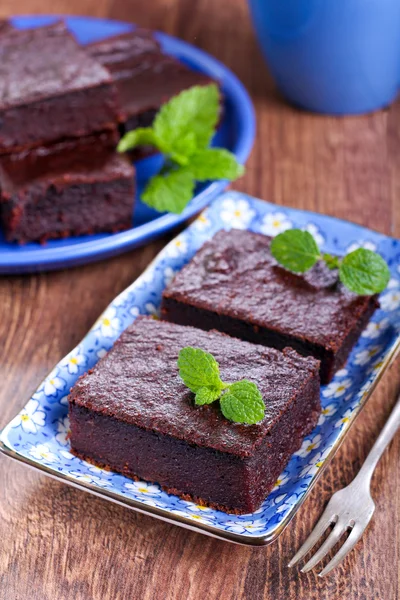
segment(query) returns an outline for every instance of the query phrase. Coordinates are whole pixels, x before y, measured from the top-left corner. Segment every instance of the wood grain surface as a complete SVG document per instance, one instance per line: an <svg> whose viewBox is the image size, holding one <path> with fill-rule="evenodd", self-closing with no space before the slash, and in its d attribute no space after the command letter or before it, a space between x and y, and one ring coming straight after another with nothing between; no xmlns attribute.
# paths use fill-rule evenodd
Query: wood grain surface
<svg viewBox="0 0 400 600"><path fill-rule="evenodd" d="M399 360L382 381L320 482L279 540L268 548L254 549L227 544L129 511L47 478L0 456L0 599L5 600L206 600L268 599L273 600L397 600L399 596L399 516L400 512L399 435L380 462L373 480L373 494L377 507L374 520L355 550L336 571L321 581L314 572L304 575L287 568L287 562L311 530L331 493L352 480L385 420L399 390ZM205 49L227 64L243 81L253 97L257 113L257 140L244 178L234 186L251 194L294 207L310 209L348 219L400 237L400 103L369 116L340 119L302 113L283 103L275 91L254 39L245 0L17 0L1 0L0 17L18 13L74 13L124 19L174 34ZM141 272L169 238L111 260L66 271L29 276L0 277L0 428L23 406L42 378L82 337L107 304Z"/></svg>

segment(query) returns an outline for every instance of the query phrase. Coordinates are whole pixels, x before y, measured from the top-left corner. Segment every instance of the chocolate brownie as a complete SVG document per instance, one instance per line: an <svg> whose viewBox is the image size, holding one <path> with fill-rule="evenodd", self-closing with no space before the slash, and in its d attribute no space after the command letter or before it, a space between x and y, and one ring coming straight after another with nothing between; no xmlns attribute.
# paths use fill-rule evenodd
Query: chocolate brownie
<svg viewBox="0 0 400 600"><path fill-rule="evenodd" d="M131 227L134 198L134 169L127 159L115 152L116 133L111 132L76 140L65 141L51 146L37 148L17 154L0 157L0 209L6 240L22 243L29 241L106 231L111 232Z"/></svg>
<svg viewBox="0 0 400 600"><path fill-rule="evenodd" d="M0 153L10 153L68 138L78 137L116 128L119 114L117 91L109 73L102 65L90 57L78 44L61 22L50 26L26 30L13 30L0 35Z"/></svg>
<svg viewBox="0 0 400 600"><path fill-rule="evenodd" d="M89 54L109 69L116 84L119 92L125 130L131 130L140 127L150 125L161 105L183 90L196 85L206 85L213 82L211 78L193 70L174 58L162 53L158 42L150 31L139 29L137 30L88 45L86 49Z"/></svg>
<svg viewBox="0 0 400 600"><path fill-rule="evenodd" d="M320 412L318 361L310 357L304 358L291 349L280 351L238 340L217 332L208 332L143 317L136 320L121 336L109 353L92 369L78 380L69 395L70 439L72 450L78 456L131 477L158 483L168 492L229 512L248 513L256 510L268 494L291 456L300 446L303 439L315 426ZM266 407L265 418L259 424L247 425L230 422L221 413L218 402L200 407L194 405L194 394L182 383L178 372L177 361L179 350L187 345L201 348L212 353L220 364L221 377L225 381L236 381L246 378L256 383L261 391Z"/></svg>
<svg viewBox="0 0 400 600"><path fill-rule="evenodd" d="M189 263L182 269L164 292L162 306L162 318L181 324L190 324L205 330L216 329L246 340L280 349L289 346L305 356L312 355L321 361L321 380L324 384L331 380L336 370L342 367L359 336L378 305L377 297L357 296L349 291L339 282L337 271L331 271L321 261L303 276L290 273L278 265L269 250L271 238L263 235L240 230L218 231L210 241L206 242Z"/></svg>

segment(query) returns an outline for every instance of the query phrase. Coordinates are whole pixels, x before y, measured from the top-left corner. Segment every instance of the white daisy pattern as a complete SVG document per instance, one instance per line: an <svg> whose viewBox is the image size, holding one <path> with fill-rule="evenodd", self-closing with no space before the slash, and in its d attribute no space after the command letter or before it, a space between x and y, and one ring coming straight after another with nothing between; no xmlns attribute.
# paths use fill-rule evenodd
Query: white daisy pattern
<svg viewBox="0 0 400 600"><path fill-rule="evenodd" d="M54 369L46 379L44 383L44 393L46 396L53 397L57 396L59 391L66 389L66 381L60 377L59 377L57 369Z"/></svg>
<svg viewBox="0 0 400 600"><path fill-rule="evenodd" d="M54 463L59 462L58 456L53 452L48 444L41 444L43 443L30 447L29 454L35 459L39 461L50 463Z"/></svg>
<svg viewBox="0 0 400 600"><path fill-rule="evenodd" d="M62 363L62 364L67 366L68 372L71 374L75 374L79 372L79 367L85 367L87 363L87 360L84 354L78 349L78 351L66 357Z"/></svg>
<svg viewBox="0 0 400 600"><path fill-rule="evenodd" d="M154 281L155 271L154 266L152 266L144 270L140 277L140 280L141 284L150 284Z"/></svg>
<svg viewBox="0 0 400 600"><path fill-rule="evenodd" d="M165 502L161 502L160 500L155 499L152 497L143 496L139 496L142 503L151 506L161 508L169 508L167 504Z"/></svg>
<svg viewBox="0 0 400 600"><path fill-rule="evenodd" d="M213 512L211 508L207 506L199 505L192 502L186 501L182 501L182 504L184 504L186 509L192 512L196 512L207 513L211 513Z"/></svg>
<svg viewBox="0 0 400 600"><path fill-rule="evenodd" d="M335 375L335 378L346 377L348 374L348 370L345 368L341 368L343 369L338 370Z"/></svg>
<svg viewBox="0 0 400 600"><path fill-rule="evenodd" d="M62 449L63 450L59 450L59 454L64 458L69 461L73 460L77 460L75 456L73 454L66 450Z"/></svg>
<svg viewBox="0 0 400 600"><path fill-rule="evenodd" d="M382 350L381 346L371 346L355 354L354 364L358 365L363 366L371 362L371 360Z"/></svg>
<svg viewBox="0 0 400 600"><path fill-rule="evenodd" d="M301 457L305 457L320 446L322 439L321 434L317 434L304 440L301 447L295 454L296 455Z"/></svg>
<svg viewBox="0 0 400 600"><path fill-rule="evenodd" d="M68 415L57 421L57 433L55 437L58 443L64 446L68 445L68 437L70 425Z"/></svg>
<svg viewBox="0 0 400 600"><path fill-rule="evenodd" d="M222 202L220 216L225 225L237 229L245 229L251 222L255 215L255 211L252 209L247 201L243 199L227 198Z"/></svg>
<svg viewBox="0 0 400 600"><path fill-rule="evenodd" d="M139 316L140 312L139 308L136 306L134 306L129 309L129 311L130 315L134 317L135 320L138 316Z"/></svg>
<svg viewBox="0 0 400 600"><path fill-rule="evenodd" d="M147 314L150 315L158 317L160 316L160 307L158 307L153 303L149 302L145 304L145 309Z"/></svg>
<svg viewBox="0 0 400 600"><path fill-rule="evenodd" d="M397 310L400 306L400 290L396 289L388 292L384 294L380 297L380 304L382 309L387 312Z"/></svg>
<svg viewBox="0 0 400 600"><path fill-rule="evenodd" d="M167 286L171 283L177 272L178 271L170 267L166 267L164 270L163 277L164 275L164 282L165 286Z"/></svg>
<svg viewBox="0 0 400 600"><path fill-rule="evenodd" d="M373 321L369 322L367 326L364 330L361 335L365 338L376 339L386 330L389 325L389 318L385 318L380 321Z"/></svg>
<svg viewBox="0 0 400 600"><path fill-rule="evenodd" d="M326 420L336 412L337 408L335 404L330 404L325 407L322 408L318 423L318 425L322 425Z"/></svg>
<svg viewBox="0 0 400 600"><path fill-rule="evenodd" d="M398 279L392 278L389 281L388 286L387 284L387 289L396 289L400 287L400 282Z"/></svg>
<svg viewBox="0 0 400 600"><path fill-rule="evenodd" d="M309 232L313 237L319 247L323 246L325 242L325 239L317 225L313 223L308 223L304 229L305 230Z"/></svg>
<svg viewBox="0 0 400 600"><path fill-rule="evenodd" d="M327 385L325 389L322 392L323 396L329 398L338 398L344 395L351 385L353 381L349 378L338 381L335 380Z"/></svg>
<svg viewBox="0 0 400 600"><path fill-rule="evenodd" d="M364 240L366 241L356 241L351 243L346 249L346 254L347 254L356 250L360 248L362 248L373 251L376 251L377 247L375 243L369 240Z"/></svg>
<svg viewBox="0 0 400 600"><path fill-rule="evenodd" d="M289 473L284 471L281 474L278 478L274 485L274 488L272 489L276 490L279 488L283 487L289 480Z"/></svg>
<svg viewBox="0 0 400 600"><path fill-rule="evenodd" d="M275 509L278 514L281 513L285 512L293 506L297 501L297 496L294 494L286 498L285 502L284 502L279 506Z"/></svg>
<svg viewBox="0 0 400 600"><path fill-rule="evenodd" d="M84 473L74 471L70 471L70 475L77 481L85 483L94 484L100 487L108 487L112 485L112 482L101 478L95 475L91 475Z"/></svg>
<svg viewBox="0 0 400 600"><path fill-rule="evenodd" d="M347 427L351 420L352 413L352 409L348 409L339 420L337 420L335 424L335 428L342 427Z"/></svg>
<svg viewBox="0 0 400 600"><path fill-rule="evenodd" d="M247 533L256 533L261 531L265 528L265 524L262 518L254 521L247 522L243 521L242 522L238 521L226 521L225 525L226 525L227 530L236 533L246 534Z"/></svg>
<svg viewBox="0 0 400 600"><path fill-rule="evenodd" d="M378 358L378 359L373 362L373 363L369 368L367 372L369 376L371 373L375 373L379 371L382 367L384 362L383 358Z"/></svg>
<svg viewBox="0 0 400 600"><path fill-rule="evenodd" d="M46 415L45 411L41 409L40 403L35 399L30 399L21 412L12 420L12 428L21 427L25 433L36 434L40 428L45 425Z"/></svg>
<svg viewBox="0 0 400 600"><path fill-rule="evenodd" d="M132 481L123 485L127 490L136 494L146 495L153 496L158 496L162 493L159 487L155 485L147 483L143 481Z"/></svg>
<svg viewBox="0 0 400 600"><path fill-rule="evenodd" d="M194 222L194 227L199 230L202 231L206 229L210 226L210 221L207 215L206 211L202 212Z"/></svg>
<svg viewBox="0 0 400 600"><path fill-rule="evenodd" d="M181 235L180 235L168 244L165 249L165 254L169 257L173 258L177 258L180 256L185 254L187 250L187 243L185 238Z"/></svg>
<svg viewBox="0 0 400 600"><path fill-rule="evenodd" d="M106 471L95 465L90 464L88 467L88 469L90 472L100 476L101 475L107 474L107 471Z"/></svg>
<svg viewBox="0 0 400 600"><path fill-rule="evenodd" d="M330 446L323 451L316 453L309 464L307 465L300 471L299 476L300 478L310 476L314 476L318 471L323 464L326 458L329 454L331 450Z"/></svg>
<svg viewBox="0 0 400 600"><path fill-rule="evenodd" d="M104 357L107 353L107 349L105 348L100 348L96 353L97 357L100 359Z"/></svg>
<svg viewBox="0 0 400 600"><path fill-rule="evenodd" d="M175 509L173 512L176 515L178 515L189 519L195 521L207 524L211 524L212 522L208 517L206 513L203 515L196 514Z"/></svg>
<svg viewBox="0 0 400 600"><path fill-rule="evenodd" d="M261 224L260 231L266 235L270 236L274 236L293 227L293 223L289 219L285 213L281 212L274 212L272 213L268 213L263 219Z"/></svg>
<svg viewBox="0 0 400 600"><path fill-rule="evenodd" d="M121 323L119 318L117 315L117 311L115 307L111 306L106 310L100 318L97 327L98 331L102 337L109 338L115 338L118 334L121 328Z"/></svg>

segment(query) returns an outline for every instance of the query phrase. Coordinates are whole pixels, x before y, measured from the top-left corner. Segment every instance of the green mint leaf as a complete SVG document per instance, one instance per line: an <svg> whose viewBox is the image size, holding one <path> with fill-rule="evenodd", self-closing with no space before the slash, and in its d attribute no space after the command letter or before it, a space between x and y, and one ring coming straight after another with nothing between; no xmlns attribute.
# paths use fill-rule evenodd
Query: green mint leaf
<svg viewBox="0 0 400 600"><path fill-rule="evenodd" d="M271 253L280 265L287 269L296 273L303 273L307 271L317 262L320 257L320 252L314 238L309 232L298 229L290 229L279 234L272 240L270 249Z"/></svg>
<svg viewBox="0 0 400 600"><path fill-rule="evenodd" d="M221 387L214 388L212 387L202 387L196 392L195 399L195 404L198 405L210 404L215 401L218 400L221 395Z"/></svg>
<svg viewBox="0 0 400 600"><path fill-rule="evenodd" d="M201 349L188 346L180 350L178 360L179 374L185 385L194 393L199 393L199 400L206 398L204 388L208 388L212 390L219 390L219 395L224 386L220 378L218 363L212 355ZM202 404L207 403L203 401Z"/></svg>
<svg viewBox="0 0 400 600"><path fill-rule="evenodd" d="M221 411L226 418L237 423L255 424L263 419L265 414L265 405L261 394L257 387L257 385L247 380L243 380L236 383L231 384L228 389L223 395L220 400Z"/></svg>
<svg viewBox="0 0 400 600"><path fill-rule="evenodd" d="M215 131L219 116L219 91L217 85L212 84L205 86L195 86L183 91L163 105L154 120L153 127L156 136L171 156L187 156L193 153L196 148L204 148L208 146Z"/></svg>
<svg viewBox="0 0 400 600"><path fill-rule="evenodd" d="M217 179L226 179L232 181L244 174L244 167L237 162L235 155L227 150L220 148L207 148L196 151L190 158L188 162L188 169L196 180L203 181Z"/></svg>
<svg viewBox="0 0 400 600"><path fill-rule="evenodd" d="M151 207L161 212L166 212L181 213L193 196L195 183L190 173L182 169L178 169L170 172L165 175L156 175L150 180L141 197L142 201Z"/></svg>
<svg viewBox="0 0 400 600"><path fill-rule="evenodd" d="M327 253L323 253L322 257L327 266L330 270L338 269L340 265L340 260L338 256L332 255Z"/></svg>
<svg viewBox="0 0 400 600"><path fill-rule="evenodd" d="M196 150L196 146L197 142L195 133L192 131L188 131L179 141L179 143L175 144L174 150L170 148L168 149L171 159L173 160L181 166L187 166L190 161L190 157Z"/></svg>
<svg viewBox="0 0 400 600"><path fill-rule="evenodd" d="M382 292L386 287L390 278L390 271L384 259L378 254L370 250L364 248L360 248L345 256L342 260L339 269L339 277L342 283L351 291L359 295L371 295Z"/></svg>
<svg viewBox="0 0 400 600"><path fill-rule="evenodd" d="M121 139L117 147L117 151L121 153L131 150L140 145L150 145L162 150L162 148L152 128L150 126L145 128L138 128L132 131L127 132Z"/></svg>

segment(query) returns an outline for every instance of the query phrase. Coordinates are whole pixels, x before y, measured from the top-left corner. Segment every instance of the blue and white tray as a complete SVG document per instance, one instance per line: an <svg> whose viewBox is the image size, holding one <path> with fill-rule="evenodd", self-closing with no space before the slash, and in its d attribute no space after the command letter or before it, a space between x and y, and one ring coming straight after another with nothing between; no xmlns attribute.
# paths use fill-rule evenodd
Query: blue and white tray
<svg viewBox="0 0 400 600"><path fill-rule="evenodd" d="M22 273L63 268L79 265L113 256L148 242L172 229L197 214L226 187L227 181L206 182L197 185L194 197L182 214L162 214L144 205L140 200L140 195L147 182L161 167L161 157L157 155L136 162L137 197L132 226L129 230L113 234L97 234L49 241L46 245L31 243L21 246L15 243L6 242L0 230L0 274L9 273ZM224 95L224 112L223 119L213 141L215 145L226 148L234 153L240 163L245 163L253 144L255 133L255 117L252 103L244 87L234 74L221 63L205 52L181 40L158 32L156 36L166 53L174 56L195 70L202 72L219 81ZM129 23L88 17L38 16L19 16L12 19L13 25L18 28L31 28L45 25L62 18L82 45L131 30L135 27Z"/></svg>
<svg viewBox="0 0 400 600"><path fill-rule="evenodd" d="M234 542L253 545L267 544L279 535L301 505L325 466L333 456L355 418L400 347L400 241L334 218L298 210L283 208L253 199L240 193L232 192L221 196L187 229L167 245L142 275L109 306L80 344L58 364L39 387L23 410L4 429L0 437L0 449L6 454L65 482L118 503L179 525ZM340 254L360 246L376 249L388 261L392 276L389 286L381 296L381 307L363 332L346 365L329 385L322 387L321 396L323 409L317 426L294 455L271 493L257 513L238 516L199 506L163 492L157 485L133 481L121 475L101 470L73 456L69 451L67 405L68 390L80 375L95 364L111 346L125 328L140 314L157 314L162 291L176 272L191 258L198 248L218 230L231 227L242 228L273 235L291 227L307 228L324 250Z"/></svg>

